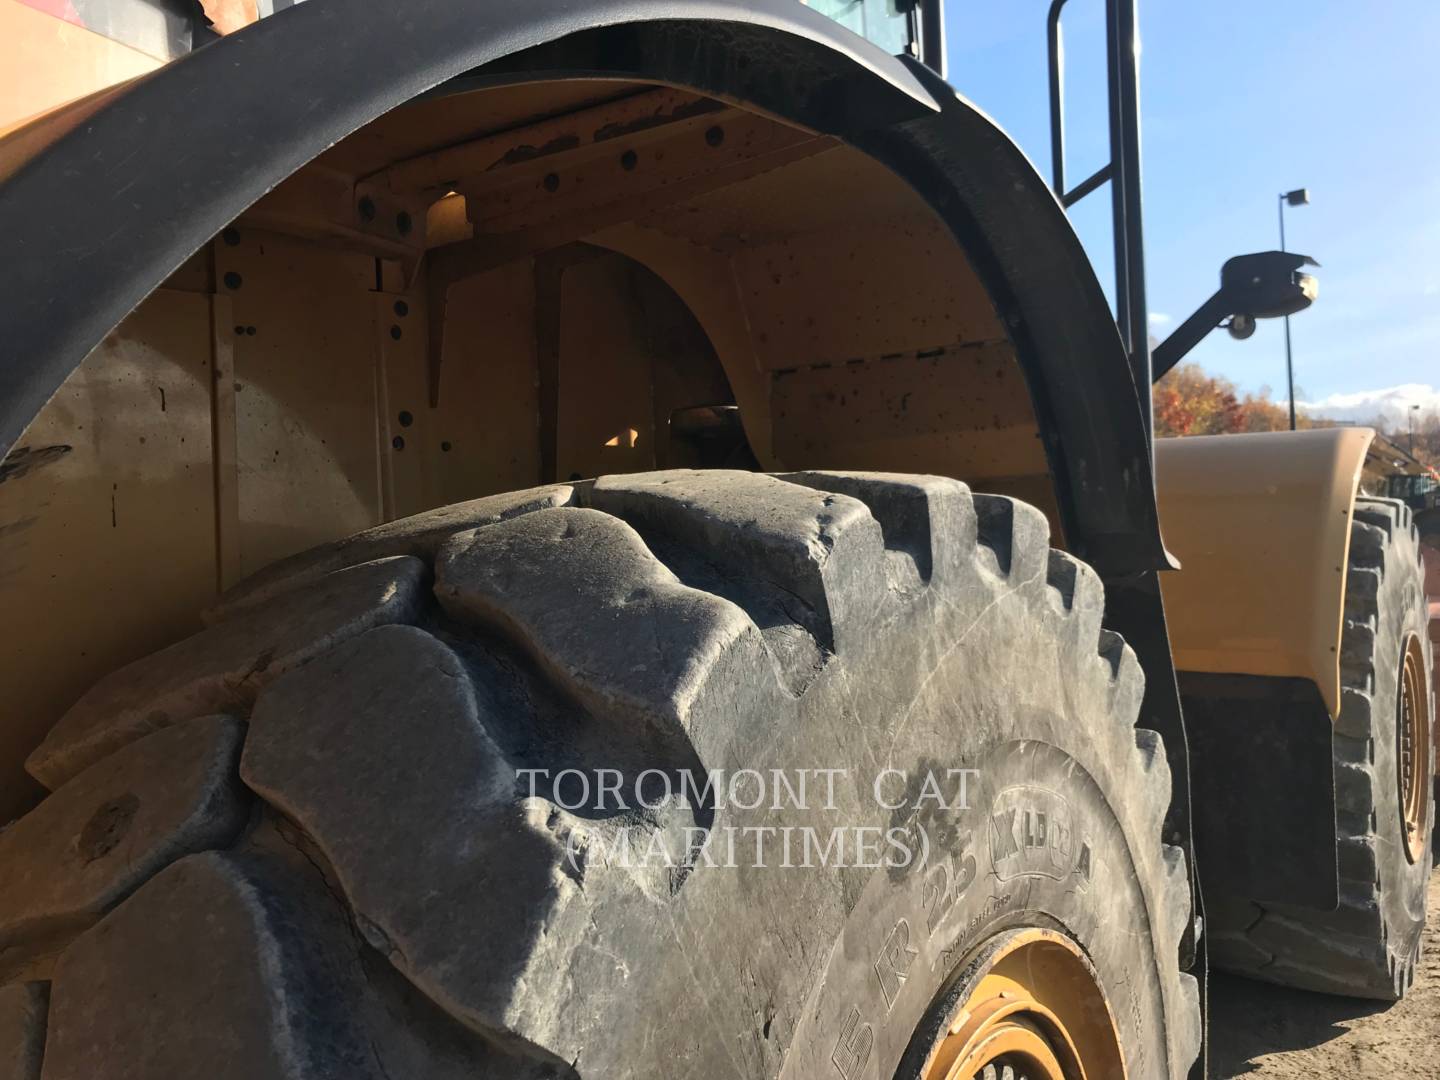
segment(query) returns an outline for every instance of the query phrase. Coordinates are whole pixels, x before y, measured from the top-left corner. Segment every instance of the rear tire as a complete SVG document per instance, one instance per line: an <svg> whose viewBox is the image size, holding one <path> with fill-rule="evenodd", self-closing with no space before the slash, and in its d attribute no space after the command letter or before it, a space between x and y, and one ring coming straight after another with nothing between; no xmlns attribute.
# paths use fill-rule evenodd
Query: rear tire
<svg viewBox="0 0 1440 1080"><path fill-rule="evenodd" d="M1301 989L1383 1000L1399 1000L1411 986L1420 952L1431 863L1430 842L1434 827L1434 790L1431 782L1434 704L1428 614L1418 536L1410 510L1398 499L1357 498L1351 535L1341 655L1342 706L1333 737L1341 902L1334 912L1206 894L1211 964L1251 977ZM1424 738L1407 737L1401 717L1407 698L1428 717ZM1406 651L1421 668L1418 691L1404 692ZM1413 804L1409 829L1400 809L1403 787Z"/></svg>
<svg viewBox="0 0 1440 1080"><path fill-rule="evenodd" d="M1091 569L1049 546L1046 519L1032 507L935 478L871 474L678 472L616 477L450 507L287 560L227 596L209 630L102 680L60 721L29 764L56 794L0 836L0 868L20 886L0 889L0 984L46 985L45 1078L304 1077L891 1077L925 1014L988 942L1017 927L1043 927L1078 942L1104 987L1131 1077L1184 1076L1201 1045L1197 984L1176 968L1190 900L1183 854L1160 839L1171 783L1159 736L1135 727L1144 683L1132 651L1101 627L1103 590ZM610 768L630 784L753 770L728 802L672 799L622 811L598 793ZM841 830L840 866L814 861ZM898 840L925 860L884 864ZM183 775L165 769L185 733Z"/></svg>

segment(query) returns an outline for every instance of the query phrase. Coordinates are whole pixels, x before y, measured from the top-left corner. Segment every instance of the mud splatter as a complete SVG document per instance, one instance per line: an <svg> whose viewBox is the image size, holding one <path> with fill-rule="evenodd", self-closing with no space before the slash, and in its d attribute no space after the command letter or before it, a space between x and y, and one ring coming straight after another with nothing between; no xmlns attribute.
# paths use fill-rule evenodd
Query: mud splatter
<svg viewBox="0 0 1440 1080"><path fill-rule="evenodd" d="M38 470L52 464L72 452L73 447L69 445L53 445L33 449L27 446L16 447L0 464L0 483L21 478L33 471Z"/></svg>

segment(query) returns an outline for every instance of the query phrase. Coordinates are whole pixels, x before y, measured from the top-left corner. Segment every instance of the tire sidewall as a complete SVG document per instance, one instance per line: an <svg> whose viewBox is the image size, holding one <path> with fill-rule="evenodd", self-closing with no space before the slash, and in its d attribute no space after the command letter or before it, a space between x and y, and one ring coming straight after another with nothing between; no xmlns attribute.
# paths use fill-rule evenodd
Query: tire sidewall
<svg viewBox="0 0 1440 1080"><path fill-rule="evenodd" d="M1402 962L1414 954L1425 923L1427 886L1432 859L1428 840L1423 854L1412 863L1408 857L1401 813L1398 762L1398 734L1401 669L1407 643L1413 637L1421 642L1422 654L1428 654L1427 605L1420 574L1411 564L1418 566L1418 551L1412 540L1413 530L1401 523L1395 530L1396 541L1387 547L1387 572L1381 583L1378 607L1374 669L1373 740L1375 792L1375 830L1381 848L1377 862L1381 901L1391 937L1387 948ZM1432 837L1435 820L1433 785L1426 783L1427 794L1424 836ZM1433 738L1433 677L1428 655L1424 675Z"/></svg>
<svg viewBox="0 0 1440 1080"><path fill-rule="evenodd" d="M787 1060L784 1077L872 1080L891 1076L928 1009L975 952L998 933L1023 926L1057 930L1074 939L1094 965L1108 999L1131 1076L1167 1075L1163 997L1152 933L1145 932L1148 904L1125 832L1101 786L1077 754L1045 741L1014 739L997 744L982 756L954 766L976 769L965 808L909 812L906 826L919 826L930 839L923 856L902 871L877 872L864 888L835 945Z"/></svg>

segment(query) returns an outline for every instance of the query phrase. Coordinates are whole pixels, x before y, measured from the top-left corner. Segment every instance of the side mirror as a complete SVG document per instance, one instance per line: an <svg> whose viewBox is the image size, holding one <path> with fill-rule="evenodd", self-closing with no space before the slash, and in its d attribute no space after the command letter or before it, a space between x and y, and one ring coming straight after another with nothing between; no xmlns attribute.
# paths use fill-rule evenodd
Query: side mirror
<svg viewBox="0 0 1440 1080"><path fill-rule="evenodd" d="M1318 297L1318 282L1312 275L1301 272L1302 267L1320 265L1308 256L1283 251L1269 251L1232 257L1222 266L1220 289L1153 351L1152 359L1152 380L1157 381L1172 368L1213 329L1228 318L1227 328L1232 337L1242 340L1252 336L1258 319L1284 317L1307 309Z"/></svg>
<svg viewBox="0 0 1440 1080"><path fill-rule="evenodd" d="M1233 257L1221 269L1221 289L1233 313L1248 315L1256 319L1281 317L1297 313L1312 305L1318 294L1318 283L1312 275L1300 272L1304 266L1319 266L1311 257L1287 252L1272 251Z"/></svg>

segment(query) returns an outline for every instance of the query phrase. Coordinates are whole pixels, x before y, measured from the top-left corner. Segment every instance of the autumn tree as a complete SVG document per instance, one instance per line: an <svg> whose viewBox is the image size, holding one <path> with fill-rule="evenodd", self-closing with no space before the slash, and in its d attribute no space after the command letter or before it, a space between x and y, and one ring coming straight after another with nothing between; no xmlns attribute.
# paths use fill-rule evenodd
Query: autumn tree
<svg viewBox="0 0 1440 1080"><path fill-rule="evenodd" d="M1375 428L1397 445L1411 451L1417 459L1432 467L1440 468L1440 410L1432 409L1427 412L1418 409L1411 417L1404 414L1387 414L1376 417L1364 425Z"/></svg>
<svg viewBox="0 0 1440 1080"><path fill-rule="evenodd" d="M1158 436L1172 436L1228 433L1244 430L1242 413L1234 385L1227 380L1208 375L1197 363L1185 363L1171 370L1154 387L1155 430Z"/></svg>
<svg viewBox="0 0 1440 1080"><path fill-rule="evenodd" d="M1269 387L1240 398L1234 383L1222 377L1210 375L1194 362L1181 365L1167 373L1155 386L1153 394L1156 435L1161 436L1205 435L1286 430L1289 426L1288 405L1271 400ZM1330 426L1328 421L1314 420L1300 409L1297 413L1297 427Z"/></svg>
<svg viewBox="0 0 1440 1080"><path fill-rule="evenodd" d="M1289 416L1288 403L1277 403L1270 398L1270 389L1266 387L1257 395L1247 394L1240 404L1244 420L1240 430L1247 432L1261 432L1289 430ZM1297 412L1297 428L1319 426L1300 408Z"/></svg>

